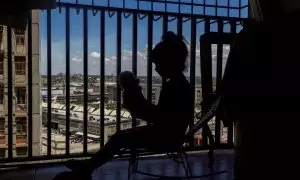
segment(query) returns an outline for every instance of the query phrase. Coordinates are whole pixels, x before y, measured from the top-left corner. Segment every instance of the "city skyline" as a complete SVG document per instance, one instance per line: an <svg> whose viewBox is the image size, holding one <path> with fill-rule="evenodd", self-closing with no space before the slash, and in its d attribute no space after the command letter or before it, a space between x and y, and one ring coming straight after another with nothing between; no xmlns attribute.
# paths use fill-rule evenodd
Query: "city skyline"
<svg viewBox="0 0 300 180"><path fill-rule="evenodd" d="M100 53L96 52L90 52L88 60L88 75L100 75ZM137 52L137 76L147 76L147 48ZM76 53L71 57L70 62L71 70L70 75L78 74L83 74L83 59L82 54ZM123 50L122 52L121 71L132 71L132 52L128 50ZM116 56L105 57L105 75L108 76L112 75L116 76ZM216 76L217 47L216 45L212 45L212 62L213 76ZM51 75L65 74L65 62L59 62L63 64L58 67L54 65ZM198 47L196 50L196 76L200 78L200 50ZM225 67L230 48L229 45L223 45L223 70ZM43 61L42 57L41 66L41 75L47 75L47 62ZM189 66L190 64L189 56L187 59L187 69L185 73L188 77L190 72ZM152 66L153 72L153 76L158 77L159 75L154 71L154 65ZM189 49L189 44L188 47ZM53 67L53 62L52 65Z"/></svg>
<svg viewBox="0 0 300 180"><path fill-rule="evenodd" d="M52 11L52 27L51 31L52 37L52 74L65 73L65 67L65 9L61 8ZM82 10L77 14L75 9L70 9L70 58L71 74L83 73L83 12ZM92 11L88 10L88 64L89 74L92 75L100 74L100 15L99 11L94 17ZM116 70L116 52L117 48L116 41L116 15L110 17L106 11L105 20L105 70L107 75L115 74ZM122 42L121 46L122 52L122 70L131 70L132 31L132 16L126 19L122 14ZM139 75L146 75L147 66L147 27L148 17L138 21L138 62L137 66ZM40 13L41 63L41 74L47 74L47 30L46 11ZM197 47L196 56L196 75L199 76L200 72L199 65L200 67L199 57L200 53L199 46L199 38L204 32L204 23L202 22L197 24L197 39L196 43ZM162 32L162 19L153 22L153 45L157 44L160 40ZM183 23L183 35L189 43L191 31L190 26L190 21ZM177 21L175 20L168 23L168 29L177 33ZM126 2L126 7L130 8L136 7L136 1L130 0ZM174 11L179 10L174 6L168 5L168 11ZM141 9L146 9L150 7L146 3L140 3ZM214 22L211 26L211 31L217 31L217 24ZM89 4L91 0L79 0L78 3ZM224 31L229 33L229 24L224 24ZM215 8L206 8L207 13L215 12ZM162 9L163 5L156 4L154 7L161 11ZM182 12L188 13L190 9L182 7ZM218 9L219 15L228 11L226 10ZM231 16L235 16L237 12L233 11L229 11ZM74 2L71 0L63 0L62 2ZM115 1L111 1L111 5L114 6ZM242 28L238 25L237 29L238 31ZM220 5L225 2L219 1ZM233 0L233 5L236 3Z"/></svg>

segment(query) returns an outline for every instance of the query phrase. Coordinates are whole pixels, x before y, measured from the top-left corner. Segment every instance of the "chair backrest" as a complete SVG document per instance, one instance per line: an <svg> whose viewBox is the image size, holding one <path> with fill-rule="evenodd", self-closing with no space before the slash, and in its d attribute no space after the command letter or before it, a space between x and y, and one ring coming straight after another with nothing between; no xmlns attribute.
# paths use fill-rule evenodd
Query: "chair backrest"
<svg viewBox="0 0 300 180"><path fill-rule="evenodd" d="M218 96L214 102L212 104L210 108L207 112L202 113L199 120L193 127L193 128L189 130L186 134L186 136L190 136L194 135L197 131L204 127L216 114L221 104L222 96Z"/></svg>
<svg viewBox="0 0 300 180"><path fill-rule="evenodd" d="M219 88L216 95L214 94L212 86L213 85L212 80L213 79L212 74L212 58L211 54L212 50L212 44L233 44L235 39L236 35L231 33L218 33L210 32L206 33L200 37L200 43L201 73L201 78L203 101L201 106L202 108L202 113L199 120L186 134L185 140L190 139L196 132L202 128L206 128L212 136L211 130L209 128L207 124L217 113L217 111L221 108L223 96L222 97L222 93ZM208 137L211 139L212 137Z"/></svg>

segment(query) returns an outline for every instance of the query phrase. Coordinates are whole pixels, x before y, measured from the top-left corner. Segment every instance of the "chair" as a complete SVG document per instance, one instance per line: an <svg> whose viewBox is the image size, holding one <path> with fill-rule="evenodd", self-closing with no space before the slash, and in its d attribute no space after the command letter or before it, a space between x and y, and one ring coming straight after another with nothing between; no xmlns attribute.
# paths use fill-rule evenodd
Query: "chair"
<svg viewBox="0 0 300 180"><path fill-rule="evenodd" d="M131 178L132 173L137 173L149 176L161 178L200 178L205 176L209 176L226 172L227 171L222 171L217 173L213 173L200 176L194 176L190 167L187 156L186 151L190 149L188 145L195 132L196 132L202 128L206 131L209 138L210 145L208 155L210 168L213 170L214 158L214 148L215 148L213 135L207 123L214 117L217 111L221 101L222 97L217 97L215 101L212 104L209 110L205 113L201 114L199 121L195 125L195 126L188 131L185 136L180 145L175 145L166 149L152 149L149 151L156 153L167 154L167 157L177 163L182 164L185 171L186 177L177 177L158 175L143 172L138 170L138 158L140 154L138 149L130 150L130 154L128 172L128 180ZM123 151L129 149L124 149Z"/></svg>

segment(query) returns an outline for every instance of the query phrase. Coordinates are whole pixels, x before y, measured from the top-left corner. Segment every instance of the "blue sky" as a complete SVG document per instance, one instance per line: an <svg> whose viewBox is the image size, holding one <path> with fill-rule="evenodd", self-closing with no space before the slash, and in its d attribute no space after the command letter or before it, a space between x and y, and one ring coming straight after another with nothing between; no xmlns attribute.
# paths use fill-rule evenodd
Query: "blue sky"
<svg viewBox="0 0 300 180"><path fill-rule="evenodd" d="M62 7L60 12L58 8L52 11L52 74L63 73L65 72L65 9ZM71 23L70 27L71 49L71 73L83 73L83 64L82 60L83 46L83 12L82 10L77 14L75 9L71 9L70 14L70 19ZM100 32L100 15L99 11L94 17L92 11L88 11L88 30L89 74L100 74L100 40L99 36ZM106 41L106 74L115 74L116 34L116 16L109 17L107 12L106 14L106 25L105 23L106 35L105 39ZM132 26L132 20L131 16L128 18L122 17L122 70L130 70L131 66ZM144 50L147 46L147 16L144 20L139 20L138 27L138 48L139 52L138 57L138 73L141 75L145 75L146 71L146 55ZM41 49L41 74L47 74L47 32L46 11L40 13L40 27ZM153 43L156 44L160 39L162 31L162 19L161 19L153 23ZM183 24L183 33L188 42L190 38L190 23L189 21ZM199 48L198 40L204 30L203 22L202 23L197 24L197 47ZM126 8L137 8L137 1L133 0L126 0L125 3ZM168 23L170 30L177 32L177 20ZM116 7L122 5L122 0L110 0L110 5ZM153 6L155 10L163 11L165 7L164 4L156 3ZM178 5L168 5L167 10L171 12L178 12ZM95 5L107 6L107 0L94 0ZM140 9L151 9L151 4L149 3L140 3ZM219 16L227 16L227 10L219 8L217 11ZM212 8L206 8L206 14L210 15L214 15L216 9ZM191 13L191 8L187 6L185 7L181 7L181 11L187 13ZM93 0L78 0L78 3L85 4L91 4ZM230 16L234 17L238 16L238 10L230 10ZM199 14L203 13L203 7L194 8L194 12ZM228 0L218 0L219 5L227 5ZM238 6L238 0L231 1L231 6ZM208 4L215 4L217 0L206 0ZM211 30L215 31L217 27L215 23L211 25ZM68 2L75 3L75 0L61 0L61 2ZM246 16L246 9L244 9L241 15ZM229 31L229 26L225 25L224 30ZM246 0L243 0L242 5L246 5ZM194 0L194 2L201 2L204 0ZM197 58L197 64L199 64L199 58ZM192 1L190 0L181 0L184 1Z"/></svg>

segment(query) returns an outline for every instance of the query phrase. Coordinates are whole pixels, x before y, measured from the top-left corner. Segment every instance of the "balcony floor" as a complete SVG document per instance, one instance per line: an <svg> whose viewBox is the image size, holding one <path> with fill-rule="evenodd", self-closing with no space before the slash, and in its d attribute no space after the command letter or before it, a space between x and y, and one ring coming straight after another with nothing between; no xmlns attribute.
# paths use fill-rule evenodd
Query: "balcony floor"
<svg viewBox="0 0 300 180"><path fill-rule="evenodd" d="M157 174L171 176L185 176L184 170L182 166L165 157L166 156L160 157L155 156L140 160L138 168L140 171ZM56 175L61 172L67 171L66 167L60 166L41 168L30 170L26 170L12 171L0 174L0 179L3 180L43 180L50 180ZM105 165L94 172L92 176L94 180L98 179L113 180L123 180L127 179L128 161L124 160L115 160ZM214 172L224 171L228 171L222 174L216 175L211 177L201 178L203 180L233 180L233 154L231 150L224 150L215 152L215 157L216 159ZM211 173L208 167L208 162L207 153L200 153L194 154L189 154L189 162L193 172L195 176L200 175ZM133 174L131 180L147 180L156 179L158 178L137 174Z"/></svg>

